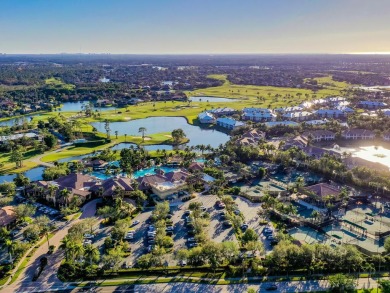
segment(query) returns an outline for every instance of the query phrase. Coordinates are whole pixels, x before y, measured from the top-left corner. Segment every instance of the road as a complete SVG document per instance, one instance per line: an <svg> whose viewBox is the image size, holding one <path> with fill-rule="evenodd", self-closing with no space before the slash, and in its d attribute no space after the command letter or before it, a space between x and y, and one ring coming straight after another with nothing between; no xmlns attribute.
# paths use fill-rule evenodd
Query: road
<svg viewBox="0 0 390 293"><path fill-rule="evenodd" d="M79 220L68 223L65 223L49 241L51 245L55 245L56 249L52 255L47 255L48 247L47 242L43 243L35 252L29 261L25 269L14 283L2 289L1 292L34 292L34 290L40 290L47 293L51 288L70 287L66 284L63 284L57 277L57 272L63 258L63 251L58 249L62 239L66 236L70 227ZM96 203L100 200L93 200L85 205L82 209L82 214L79 219L84 219L93 216L96 211ZM40 258L44 256L48 257L48 264L43 271L37 281L33 282L32 281L35 269L38 267Z"/></svg>
<svg viewBox="0 0 390 293"><path fill-rule="evenodd" d="M162 283L158 284L130 285L118 286L96 287L88 292L97 292L104 293L113 292L120 293L118 292L151 293L185 293L189 292L222 293L244 293L250 288L254 289L258 292L270 292L265 289L275 283L267 282L263 283L255 284L242 284L220 285L189 283L172 283L166 284ZM302 281L280 282L277 283L278 289L272 292L302 292L325 291L329 290L329 283L325 280L321 280L319 281ZM365 278L358 280L358 289L376 288L378 283L374 280ZM78 289L75 289L71 292L82 292Z"/></svg>

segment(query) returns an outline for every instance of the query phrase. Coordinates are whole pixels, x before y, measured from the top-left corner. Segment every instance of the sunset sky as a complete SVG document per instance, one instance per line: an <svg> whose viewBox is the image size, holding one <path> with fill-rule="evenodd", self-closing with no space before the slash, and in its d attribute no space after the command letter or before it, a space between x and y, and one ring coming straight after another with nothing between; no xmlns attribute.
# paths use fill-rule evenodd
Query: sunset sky
<svg viewBox="0 0 390 293"><path fill-rule="evenodd" d="M390 1L385 0L210 0L45 0L0 0L0 53L103 53L180 54L200 53L205 54L230 53L329 53L390 52Z"/></svg>

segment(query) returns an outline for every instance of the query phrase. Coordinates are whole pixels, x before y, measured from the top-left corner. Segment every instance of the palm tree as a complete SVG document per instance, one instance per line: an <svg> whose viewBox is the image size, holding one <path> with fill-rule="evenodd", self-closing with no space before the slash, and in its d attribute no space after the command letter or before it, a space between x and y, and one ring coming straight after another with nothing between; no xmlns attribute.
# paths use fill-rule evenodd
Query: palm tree
<svg viewBox="0 0 390 293"><path fill-rule="evenodd" d="M127 142L127 134L124 134L125 138L125 142Z"/></svg>
<svg viewBox="0 0 390 293"><path fill-rule="evenodd" d="M68 204L68 203L71 193L71 191L66 188L65 188L60 191L60 199L61 197L64 201L65 205L66 208Z"/></svg>
<svg viewBox="0 0 390 293"><path fill-rule="evenodd" d="M113 132L115 133L116 139L118 138L118 131Z"/></svg>
<svg viewBox="0 0 390 293"><path fill-rule="evenodd" d="M71 252L71 248L74 243L73 242L70 238L69 236L65 236L61 241L59 248L64 250L65 252L65 260L68 261L70 260Z"/></svg>
<svg viewBox="0 0 390 293"><path fill-rule="evenodd" d="M144 142L145 134L145 132L148 130L144 127L140 127L138 131L140 133L142 133L142 142Z"/></svg>
<svg viewBox="0 0 390 293"><path fill-rule="evenodd" d="M4 244L7 249L9 255L10 263L14 262L13 261L13 257L12 257L14 245L13 247L13 243L14 244L12 240L10 239L6 239L4 243Z"/></svg>
<svg viewBox="0 0 390 293"><path fill-rule="evenodd" d="M97 259L99 256L99 250L94 246L90 244L89 244L85 246L84 251L84 256L87 260L90 266L91 264L92 266L93 261Z"/></svg>

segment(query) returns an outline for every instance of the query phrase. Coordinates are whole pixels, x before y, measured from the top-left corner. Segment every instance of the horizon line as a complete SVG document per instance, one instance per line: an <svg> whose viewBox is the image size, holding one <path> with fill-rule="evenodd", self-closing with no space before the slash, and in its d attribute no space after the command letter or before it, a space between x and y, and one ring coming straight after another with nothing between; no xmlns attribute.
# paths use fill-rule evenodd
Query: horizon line
<svg viewBox="0 0 390 293"><path fill-rule="evenodd" d="M51 53L10 53L0 52L0 56L13 55L132 55L139 56L143 55L150 56L185 56L196 55L203 56L201 55L213 56L236 55L390 55L390 51L386 52L353 52L325 53L327 52L319 53L296 53L290 52L281 53L283 52L275 53L266 52L264 53L232 53L195 53L197 52L189 53L118 53L96 52L75 52L71 53L67 52Z"/></svg>

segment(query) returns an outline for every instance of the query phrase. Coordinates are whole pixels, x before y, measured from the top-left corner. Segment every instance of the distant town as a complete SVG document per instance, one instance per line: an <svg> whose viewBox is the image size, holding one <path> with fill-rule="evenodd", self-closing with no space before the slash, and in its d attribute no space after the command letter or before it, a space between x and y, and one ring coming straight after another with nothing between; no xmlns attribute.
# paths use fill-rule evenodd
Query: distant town
<svg viewBox="0 0 390 293"><path fill-rule="evenodd" d="M293 292L315 292L342 287L341 292L353 292L361 278L372 278L375 286L390 287L389 283L380 279L388 276L390 243L390 56L330 55L281 55L277 57L265 55L168 56L98 55L12 55L2 54L0 61L0 291L11 292L65 290L124 285L158 283L211 283L217 285L259 283L259 292L295 288Z"/></svg>

